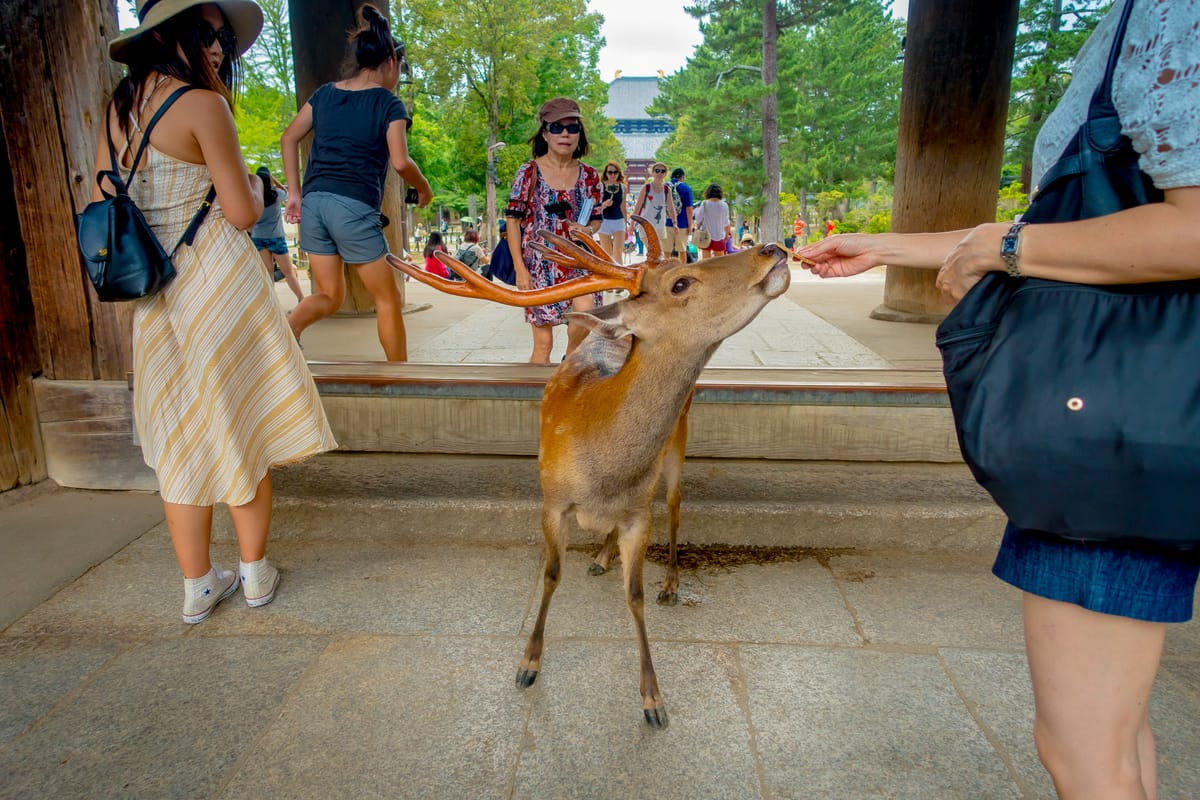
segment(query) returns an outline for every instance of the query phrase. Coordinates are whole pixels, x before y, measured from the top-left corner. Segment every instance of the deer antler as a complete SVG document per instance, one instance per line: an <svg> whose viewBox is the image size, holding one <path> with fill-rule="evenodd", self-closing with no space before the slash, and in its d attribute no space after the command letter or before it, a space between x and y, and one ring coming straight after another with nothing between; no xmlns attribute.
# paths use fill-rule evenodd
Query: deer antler
<svg viewBox="0 0 1200 800"><path fill-rule="evenodd" d="M443 252L436 253L438 260L461 277L463 281L453 281L428 272L389 253L385 259L394 268L425 284L448 294L464 297L476 297L519 307L539 306L610 289L627 289L632 297L639 294L643 273L648 268L656 268L665 261L655 230L646 218L634 214L631 218L641 226L647 245L647 261L628 266L615 264L590 238L591 231L583 226L573 226L572 231L578 229L583 245L544 230L537 234L555 247L533 241L530 245L550 261L564 267L586 271L590 274L540 289L532 290L510 289L484 278L462 262Z"/></svg>

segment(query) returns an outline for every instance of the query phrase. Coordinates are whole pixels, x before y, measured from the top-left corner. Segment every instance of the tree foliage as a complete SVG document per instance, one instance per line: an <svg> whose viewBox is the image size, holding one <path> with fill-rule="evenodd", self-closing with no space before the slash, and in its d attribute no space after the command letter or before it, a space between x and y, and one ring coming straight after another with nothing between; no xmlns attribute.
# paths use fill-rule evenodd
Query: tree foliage
<svg viewBox="0 0 1200 800"><path fill-rule="evenodd" d="M883 2L876 0L828 0L824 2L778 2L778 80L773 88L777 99L782 193L796 196L804 209L808 197L827 190L862 194L865 182L891 178L895 157L901 66L897 60L904 23L892 20ZM709 0L688 9L700 18L704 40L685 69L667 78L651 112L672 119L677 127L660 154L669 162L685 164L694 183L719 182L744 215L758 215L764 208L763 94L773 90L761 83L761 4L747 0Z"/></svg>
<svg viewBox="0 0 1200 800"><path fill-rule="evenodd" d="M403 0L393 15L406 37L414 73L413 106L437 122L440 130L423 136L414 128L414 148L439 200L465 211L465 195L484 192L488 146L501 141L508 145L498 153L499 190L502 197L517 167L530 156L527 141L537 130L536 112L542 103L555 96L573 97L580 104L593 153L584 160L595 165L621 152L602 109L607 101L607 87L598 74L597 63L603 40L599 33L602 17L588 11L585 0L495 0L486 4L461 0ZM448 156L439 158L433 151L435 143Z"/></svg>

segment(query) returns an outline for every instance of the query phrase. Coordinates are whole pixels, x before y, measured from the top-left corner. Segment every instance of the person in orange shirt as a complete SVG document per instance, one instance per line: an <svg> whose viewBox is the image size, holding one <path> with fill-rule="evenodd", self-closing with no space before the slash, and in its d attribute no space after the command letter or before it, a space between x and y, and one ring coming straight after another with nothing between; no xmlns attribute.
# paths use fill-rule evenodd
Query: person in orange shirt
<svg viewBox="0 0 1200 800"><path fill-rule="evenodd" d="M794 252L805 244L805 236L806 224L800 215L796 215L793 224L793 242L792 246Z"/></svg>

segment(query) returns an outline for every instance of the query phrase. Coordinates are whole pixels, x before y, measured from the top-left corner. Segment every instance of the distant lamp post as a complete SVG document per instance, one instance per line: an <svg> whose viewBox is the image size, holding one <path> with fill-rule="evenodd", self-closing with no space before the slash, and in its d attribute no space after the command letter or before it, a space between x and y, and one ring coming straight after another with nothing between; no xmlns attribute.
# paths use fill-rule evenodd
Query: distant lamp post
<svg viewBox="0 0 1200 800"><path fill-rule="evenodd" d="M498 181L498 177L495 160L497 152L506 146L506 142L500 141L487 146L486 204L486 215L487 239L489 251L496 246L496 188Z"/></svg>

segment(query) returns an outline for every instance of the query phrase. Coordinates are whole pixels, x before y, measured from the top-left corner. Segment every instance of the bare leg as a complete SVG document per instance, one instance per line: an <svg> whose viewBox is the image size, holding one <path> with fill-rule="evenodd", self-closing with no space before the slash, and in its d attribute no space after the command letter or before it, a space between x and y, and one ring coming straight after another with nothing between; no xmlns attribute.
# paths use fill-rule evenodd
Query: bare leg
<svg viewBox="0 0 1200 800"><path fill-rule="evenodd" d="M1034 735L1040 758L1051 775L1060 798L1064 800L1156 800L1157 794L1154 743L1148 716L1148 703L1160 661L1167 626L1089 611L1075 605L1024 594L1025 637L1035 698Z"/></svg>
<svg viewBox="0 0 1200 800"><path fill-rule="evenodd" d="M308 326L335 313L341 306L344 300L346 288L343 273L343 262L339 255L308 254L310 271L316 287L313 293L301 300L287 318L294 334L298 338Z"/></svg>
<svg viewBox="0 0 1200 800"><path fill-rule="evenodd" d="M542 512L542 523L545 542L545 561L543 575L543 591L537 617L516 677L516 685L521 688L526 688L535 682L540 666L540 660L544 645L544 629L550 603L554 592L559 582L567 544L567 529L564 524L566 512L564 508L550 510L544 504Z"/></svg>
<svg viewBox="0 0 1200 800"><path fill-rule="evenodd" d="M530 363L548 365L553 347L553 325L541 325L531 324L533 340L533 351L530 358Z"/></svg>
<svg viewBox="0 0 1200 800"><path fill-rule="evenodd" d="M650 653L644 618L643 568L648 539L649 513L648 508L644 515L632 522L628 527L622 526L619 532L618 541L623 568L627 605L633 618L640 653L640 688L643 700L643 710L646 723L653 728L666 728L668 723L664 699L659 688Z"/></svg>
<svg viewBox="0 0 1200 800"><path fill-rule="evenodd" d="M192 579L200 578L208 574L212 566L209 551L211 539L212 506L195 506L163 502L165 516L176 557L184 577Z"/></svg>
<svg viewBox="0 0 1200 800"><path fill-rule="evenodd" d="M229 507L229 511L237 536L241 561L248 563L257 561L265 556L267 539L269 534L272 512L273 493L270 472L268 472L258 485L254 498L247 504Z"/></svg>
<svg viewBox="0 0 1200 800"><path fill-rule="evenodd" d="M272 260L272 255L268 249L260 249L258 252L266 270L269 278L273 281Z"/></svg>
<svg viewBox="0 0 1200 800"><path fill-rule="evenodd" d="M376 308L378 336L388 361L397 362L407 362L406 331L403 316L403 302L399 289L396 284L396 271L387 263L384 257L372 262L357 265L358 275L373 298Z"/></svg>
<svg viewBox="0 0 1200 800"><path fill-rule="evenodd" d="M598 236L601 247L607 253L614 253L615 251L614 246L615 236L611 234L599 233ZM619 256L614 259L617 264L621 263Z"/></svg>
<svg viewBox="0 0 1200 800"><path fill-rule="evenodd" d="M568 323L568 340L565 354L570 355L583 341L587 336L589 331L586 327L572 323ZM581 297L577 297L572 300L572 311L579 312L592 311L595 307L594 297L590 294Z"/></svg>
<svg viewBox="0 0 1200 800"><path fill-rule="evenodd" d="M289 288L299 301L303 300L304 296L302 287L300 283L289 253L282 254L273 254L275 264L283 274L286 282Z"/></svg>

